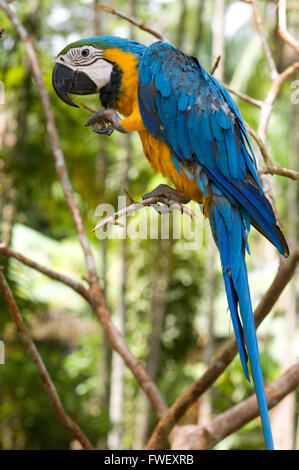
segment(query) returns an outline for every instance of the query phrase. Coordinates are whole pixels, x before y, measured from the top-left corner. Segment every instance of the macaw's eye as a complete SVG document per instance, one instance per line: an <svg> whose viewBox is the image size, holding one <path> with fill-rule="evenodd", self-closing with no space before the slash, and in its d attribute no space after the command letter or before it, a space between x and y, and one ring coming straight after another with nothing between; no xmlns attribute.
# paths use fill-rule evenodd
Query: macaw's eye
<svg viewBox="0 0 299 470"><path fill-rule="evenodd" d="M81 54L83 57L87 57L88 56L90 52L89 49L83 49L81 53Z"/></svg>

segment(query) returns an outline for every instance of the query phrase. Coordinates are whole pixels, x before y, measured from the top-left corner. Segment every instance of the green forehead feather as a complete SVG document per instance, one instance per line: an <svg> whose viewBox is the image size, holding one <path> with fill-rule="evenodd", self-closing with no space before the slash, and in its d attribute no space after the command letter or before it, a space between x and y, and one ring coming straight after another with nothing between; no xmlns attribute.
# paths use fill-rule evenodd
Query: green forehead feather
<svg viewBox="0 0 299 470"><path fill-rule="evenodd" d="M108 47L107 45L100 41L89 41L88 39L85 39L81 40L71 43L64 48L58 55L62 55L67 53L70 49L78 47L87 46L92 46L94 47L102 50Z"/></svg>
<svg viewBox="0 0 299 470"><path fill-rule="evenodd" d="M104 50L110 48L117 48L127 52L135 54L136 56L140 56L146 48L145 46L129 39L111 36L98 36L79 40L68 45L57 55L65 54L72 48L80 47L85 46L92 46L99 49Z"/></svg>

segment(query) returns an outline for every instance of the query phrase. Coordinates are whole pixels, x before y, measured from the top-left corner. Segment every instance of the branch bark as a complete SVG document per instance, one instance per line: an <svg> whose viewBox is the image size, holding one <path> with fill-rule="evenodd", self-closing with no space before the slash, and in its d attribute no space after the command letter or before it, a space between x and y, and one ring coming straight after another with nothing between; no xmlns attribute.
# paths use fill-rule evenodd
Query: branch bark
<svg viewBox="0 0 299 470"><path fill-rule="evenodd" d="M243 100L259 108L261 108L263 103L261 100L258 100L245 94L235 90L227 84L223 83L223 85L230 93L234 94Z"/></svg>
<svg viewBox="0 0 299 470"><path fill-rule="evenodd" d="M186 425L188 426L177 426L173 431L171 438L172 449L179 450L202 450L211 448L226 437L239 429L253 419L259 416L259 410L255 394L221 414L204 426ZM265 389L268 407L270 409L274 407L299 385L299 362L292 366L282 375Z"/></svg>
<svg viewBox="0 0 299 470"><path fill-rule="evenodd" d="M41 98L47 125L47 129L53 154L55 159L57 172L60 179L68 206L71 213L84 254L88 273L88 279L90 284L89 293L89 302L101 324L110 342L114 348L123 358L126 364L131 370L150 401L158 416L160 417L166 412L167 407L157 387L143 366L130 351L123 337L113 324L103 296L96 272L95 263L85 230L80 212L74 197L72 187L66 166L63 153L60 146L57 129L48 94L43 81L41 69L37 57L36 53L27 32L14 13L8 4L6 0L0 0L0 6L9 18L24 44L26 49Z"/></svg>
<svg viewBox="0 0 299 470"><path fill-rule="evenodd" d="M275 164L269 154L263 141L257 132L245 121L245 126L250 135L252 136L258 145L260 150L266 166L258 171L259 174L270 174L274 175L275 174L287 177L294 180L299 180L299 172L294 170L281 167Z"/></svg>
<svg viewBox="0 0 299 470"><path fill-rule="evenodd" d="M180 418L184 415L187 410L218 378L232 361L237 353L237 345L235 340L231 340L223 352L216 357L202 377L195 382L178 398L158 424L152 434L147 447L149 450L162 449L171 431ZM254 314L256 327L258 327L263 320L270 312L284 289L292 277L299 261L299 246L291 254L287 260L282 259L277 273L271 285L267 291L256 309Z"/></svg>
<svg viewBox="0 0 299 470"><path fill-rule="evenodd" d="M133 355L127 345L123 337L113 324L105 303L102 299L98 297L99 293L97 286L92 287L88 290L81 284L69 277L49 269L22 255L4 244L0 244L0 254L8 257L12 257L31 268L35 269L51 278L64 284L71 288L85 298L92 307L100 322L111 344L124 360L126 364L130 369L150 401L159 418L167 411L167 407L156 386L148 373L140 362Z"/></svg>
<svg viewBox="0 0 299 470"><path fill-rule="evenodd" d="M258 128L258 133L263 141L265 141L269 122L273 107L273 105L277 97L283 83L286 80L298 70L299 70L299 60L288 67L282 72L276 76L276 77L272 82L270 89L262 105Z"/></svg>
<svg viewBox="0 0 299 470"><path fill-rule="evenodd" d="M147 32L159 40L166 42L169 42L165 36L159 33L155 30L149 27L143 23L139 20L132 16L127 15L105 4L99 4L98 6L101 10L119 17L138 27L140 29Z"/></svg>
<svg viewBox="0 0 299 470"><path fill-rule="evenodd" d="M278 5L278 31L282 39L287 43L299 54L299 46L298 42L294 39L288 31L287 29L286 14L286 0L279 0Z"/></svg>
<svg viewBox="0 0 299 470"><path fill-rule="evenodd" d="M12 318L16 325L22 341L33 362L42 381L44 387L50 399L55 412L63 425L67 427L77 440L81 443L83 448L87 450L92 450L93 447L87 437L78 425L65 411L54 384L38 351L27 330L12 293L0 266L0 287Z"/></svg>
<svg viewBox="0 0 299 470"><path fill-rule="evenodd" d="M123 216L129 215L139 210L149 206L153 208L161 214L167 211L171 211L178 210L182 213L184 213L189 216L193 220L197 215L191 209L183 204L177 202L173 200L166 196L161 196L157 197L151 197L138 202L134 202L128 206L121 209L103 220L92 229L92 233L104 227L109 224L122 225L122 223L117 220ZM162 203L162 206L158 205L158 203Z"/></svg>
<svg viewBox="0 0 299 470"><path fill-rule="evenodd" d="M0 0L0 6L9 18L24 44L29 58L35 80L37 84L47 124L47 131L49 136L51 148L55 159L56 169L61 182L65 197L69 207L85 257L89 276L89 281L93 282L97 280L96 270L94 261L81 216L78 206L75 200L72 187L66 167L63 153L60 146L58 133L47 90L46 90L37 56L29 35L14 13L11 8L5 0Z"/></svg>
<svg viewBox="0 0 299 470"><path fill-rule="evenodd" d="M77 281L65 275L41 265L16 251L4 243L0 243L0 255L16 259L25 265L31 268L36 270L52 279L62 283L66 285L71 288L83 297L89 302L89 296L88 289L85 289L85 287Z"/></svg>
<svg viewBox="0 0 299 470"><path fill-rule="evenodd" d="M263 27L262 22L257 5L256 0L244 0L247 2L245 3L250 3L252 4L254 19L262 44L267 62L270 74L271 79L273 80L277 77L278 73L277 68L270 49Z"/></svg>
<svg viewBox="0 0 299 470"><path fill-rule="evenodd" d="M207 388L211 386L232 360L238 351L235 341L231 341L223 353L216 358L203 376L189 388L174 404L169 411L157 387L143 366L131 353L123 337L115 327L111 321L110 315L104 300L96 271L95 264L80 212L75 200L71 184L60 145L56 126L48 95L42 78L42 74L35 51L28 34L11 9L6 0L0 0L0 6L6 13L25 45L41 98L47 123L47 128L57 170L85 257L90 288L86 289L75 281L63 275L56 273L1 245L0 248L5 255L14 257L25 264L67 285L77 291L90 303L114 349L121 355L148 397L158 416L162 418L151 438L148 448L160 448L164 443L176 422ZM267 129L273 105L283 82L299 68L299 62L296 62L279 75L270 60L273 60L264 35L259 32L261 37L272 80L271 88L265 100L261 102L236 92L238 96L261 108L261 113L258 132L259 137L265 146ZM293 274L299 258L299 249L297 248L287 261L282 261L277 274L273 282L255 312L257 326L269 312ZM124 19L161 40L166 41L165 37L144 25L140 21L123 14L105 5L100 5L101 9ZM272 167L271 171L289 172L290 170ZM256 7L256 0L247 1ZM255 12L256 23L259 30L258 17ZM9 291L5 290L5 295L9 295ZM28 339L25 334L25 344ZM31 351L34 356L34 348Z"/></svg>

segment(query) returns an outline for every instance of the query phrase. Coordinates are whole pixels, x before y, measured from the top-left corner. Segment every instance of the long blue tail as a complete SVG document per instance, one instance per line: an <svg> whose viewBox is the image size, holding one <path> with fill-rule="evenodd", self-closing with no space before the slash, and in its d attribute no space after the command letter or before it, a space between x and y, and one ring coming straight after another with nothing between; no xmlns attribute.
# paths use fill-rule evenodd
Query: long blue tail
<svg viewBox="0 0 299 470"><path fill-rule="evenodd" d="M253 314L245 258L245 247L249 251L247 243L246 226L246 215L242 209L232 204L230 200L226 198L220 190L213 185L213 195L209 207L209 216L214 239L219 250L228 302L235 334L238 346L241 361L246 378L249 380L249 375L247 365L247 359L249 359L261 416L265 441L268 449L274 449L265 393ZM241 321L238 312L238 303L240 312Z"/></svg>

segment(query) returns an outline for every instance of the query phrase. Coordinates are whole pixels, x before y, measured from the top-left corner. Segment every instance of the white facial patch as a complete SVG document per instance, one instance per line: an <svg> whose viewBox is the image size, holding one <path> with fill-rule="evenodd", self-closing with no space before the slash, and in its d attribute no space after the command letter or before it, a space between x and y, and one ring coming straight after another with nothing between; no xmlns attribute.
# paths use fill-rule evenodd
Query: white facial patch
<svg viewBox="0 0 299 470"><path fill-rule="evenodd" d="M98 59L97 61L90 65L84 66L80 66L76 69L82 71L88 75L90 79L92 79L97 86L98 90L102 88L108 83L109 83L113 67L112 64L102 59Z"/></svg>
<svg viewBox="0 0 299 470"><path fill-rule="evenodd" d="M59 55L56 59L56 63L66 66L75 71L83 71L97 86L98 91L109 83L113 67L111 63L103 59L103 51L92 46L80 46L82 47L71 48L67 53Z"/></svg>

